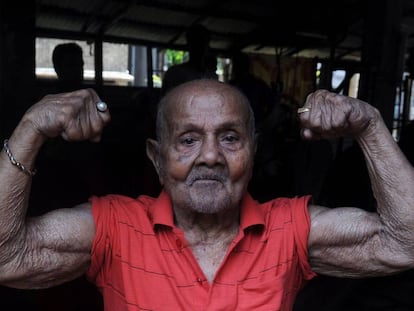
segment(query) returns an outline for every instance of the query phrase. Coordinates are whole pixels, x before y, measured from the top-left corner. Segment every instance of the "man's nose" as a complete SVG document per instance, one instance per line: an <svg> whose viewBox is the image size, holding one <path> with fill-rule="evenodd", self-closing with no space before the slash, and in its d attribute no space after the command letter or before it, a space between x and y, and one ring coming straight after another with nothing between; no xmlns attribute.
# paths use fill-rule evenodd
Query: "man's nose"
<svg viewBox="0 0 414 311"><path fill-rule="evenodd" d="M223 160L223 155L220 147L219 144L215 138L209 138L205 140L204 140L200 150L199 159L199 161L209 166L212 166L222 162Z"/></svg>

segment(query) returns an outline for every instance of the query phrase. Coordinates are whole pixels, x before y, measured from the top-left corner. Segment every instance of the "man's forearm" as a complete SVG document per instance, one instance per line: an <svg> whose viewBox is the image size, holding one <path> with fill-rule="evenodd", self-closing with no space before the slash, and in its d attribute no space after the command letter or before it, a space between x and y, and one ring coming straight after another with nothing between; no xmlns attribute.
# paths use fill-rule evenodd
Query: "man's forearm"
<svg viewBox="0 0 414 311"><path fill-rule="evenodd" d="M6 261L9 254L8 250L8 246L16 247L16 245L12 245L23 231L29 196L32 179L30 175L17 165L13 164L13 159L23 165L26 169L31 171L38 151L44 141L43 137L34 131L29 122L23 119L11 136L8 141L9 154L3 149L0 154L0 262Z"/></svg>
<svg viewBox="0 0 414 311"><path fill-rule="evenodd" d="M367 130L365 134L357 138L358 141L365 155L368 169L370 176L372 187L377 203L378 212L384 224L392 233L396 238L407 243L407 247L411 248L414 241L414 169L401 151L389 132L382 120L380 120L371 125Z"/></svg>

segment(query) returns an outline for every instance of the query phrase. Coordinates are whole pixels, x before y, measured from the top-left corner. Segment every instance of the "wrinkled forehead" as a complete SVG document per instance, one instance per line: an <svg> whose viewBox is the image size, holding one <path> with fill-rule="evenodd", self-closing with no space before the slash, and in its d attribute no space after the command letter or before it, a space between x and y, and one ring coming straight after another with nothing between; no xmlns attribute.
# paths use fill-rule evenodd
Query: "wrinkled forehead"
<svg viewBox="0 0 414 311"><path fill-rule="evenodd" d="M187 83L178 87L171 92L168 99L165 103L165 110L170 116L184 112L188 113L195 112L193 113L208 112L213 112L220 113L220 111L232 111L237 114L247 116L248 110L246 106L246 102L240 92L231 86L214 80L202 80L200 81L195 81L191 83Z"/></svg>

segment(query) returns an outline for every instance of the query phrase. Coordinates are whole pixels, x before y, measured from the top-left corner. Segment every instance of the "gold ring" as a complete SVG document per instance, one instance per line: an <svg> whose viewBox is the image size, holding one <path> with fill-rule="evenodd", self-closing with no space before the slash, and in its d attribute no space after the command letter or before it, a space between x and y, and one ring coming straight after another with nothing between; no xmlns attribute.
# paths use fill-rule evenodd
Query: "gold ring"
<svg viewBox="0 0 414 311"><path fill-rule="evenodd" d="M301 107L297 109L297 113L299 114L303 113L311 111L310 110L310 108L306 107Z"/></svg>

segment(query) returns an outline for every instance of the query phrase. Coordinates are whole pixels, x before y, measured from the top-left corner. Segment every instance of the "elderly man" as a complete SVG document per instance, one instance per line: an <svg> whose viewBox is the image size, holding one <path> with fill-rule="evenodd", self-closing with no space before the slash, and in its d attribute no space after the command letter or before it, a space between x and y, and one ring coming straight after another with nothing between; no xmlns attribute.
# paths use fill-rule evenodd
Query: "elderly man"
<svg viewBox="0 0 414 311"><path fill-rule="evenodd" d="M163 190L158 198L143 196L132 198L116 195L91 198L90 202L68 209L58 209L36 218L25 218L35 156L46 139L60 135L69 141L89 139L98 142L103 127L110 119L109 112L92 89L46 97L29 109L4 147L0 157L0 284L18 288L39 288L51 286L73 279L85 273L102 293L106 310L291 310L296 294L306 282L319 273L341 277L360 277L392 274L414 267L414 170L398 148L376 109L365 102L321 90L309 95L303 107L298 111L305 139L313 139L351 135L359 142L365 154L378 207L378 213L369 213L352 207L331 209L313 205L309 197L279 198L259 205L246 191L252 172L255 147L254 118L247 99L232 86L212 80L197 80L180 85L171 91L161 100L157 120L157 140L148 140L147 152L157 171Z"/></svg>

